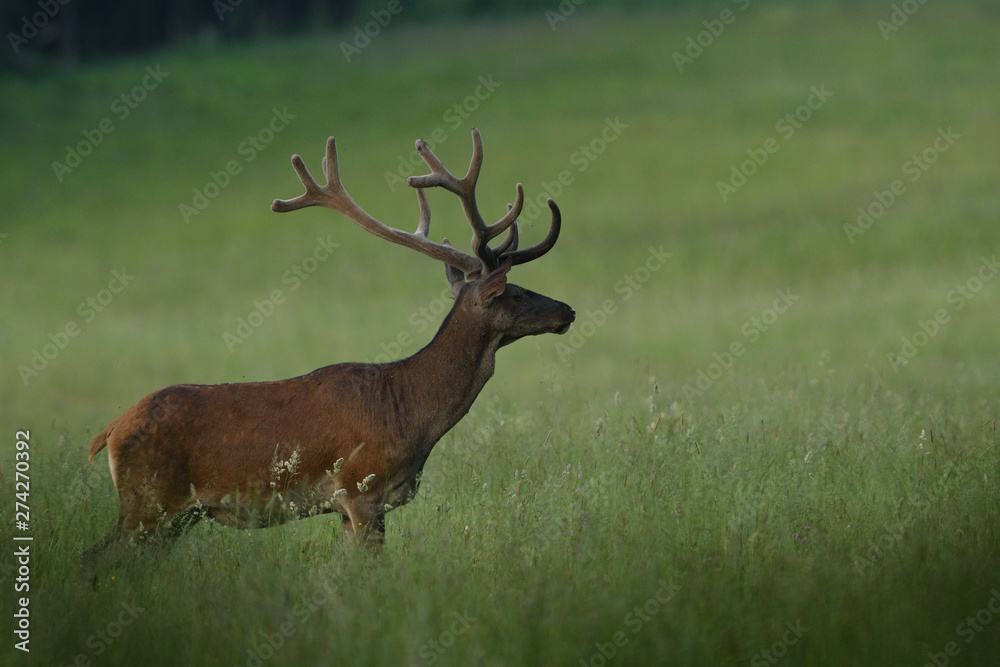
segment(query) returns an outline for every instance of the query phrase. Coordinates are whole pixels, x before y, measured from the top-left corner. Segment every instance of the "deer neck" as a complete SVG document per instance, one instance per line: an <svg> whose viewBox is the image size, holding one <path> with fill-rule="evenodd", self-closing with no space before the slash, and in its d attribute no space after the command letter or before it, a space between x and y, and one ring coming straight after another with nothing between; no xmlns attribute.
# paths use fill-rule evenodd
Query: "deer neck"
<svg viewBox="0 0 1000 667"><path fill-rule="evenodd" d="M411 357L399 362L401 387L425 428L420 430L425 433L430 447L465 415L494 371L496 351L501 337L490 332L480 310L463 307L461 296L444 321L431 343Z"/></svg>

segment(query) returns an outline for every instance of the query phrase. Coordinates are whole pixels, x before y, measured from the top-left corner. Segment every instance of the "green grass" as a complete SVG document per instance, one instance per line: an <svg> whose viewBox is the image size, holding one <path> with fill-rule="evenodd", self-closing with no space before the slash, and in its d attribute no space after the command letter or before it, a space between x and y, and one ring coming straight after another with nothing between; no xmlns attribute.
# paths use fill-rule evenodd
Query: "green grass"
<svg viewBox="0 0 1000 667"><path fill-rule="evenodd" d="M788 665L923 664L955 642L949 664L990 664L1000 648L1000 619L986 607L1000 584L998 407L1000 298L996 279L974 282L983 260L997 253L998 177L995 112L1000 104L1000 31L995 10L928 3L886 42L875 26L891 9L858 12L753 5L680 74L671 57L718 12L604 14L583 5L554 32L540 14L480 23L393 24L349 65L332 35L207 51L197 46L99 65L41 80L4 78L0 107L4 214L0 223L0 432L12 451L16 430L31 429L31 655L3 643L3 664L135 664L246 665L286 630L266 664L602 664L601 646L620 664L772 664L762 652ZM536 198L568 170L573 180L556 197L564 216L563 235L553 253L515 271L516 281L576 307L575 335L527 339L500 352L497 371L470 414L436 446L415 502L389 516L386 553L379 563L346 549L338 528L322 518L254 533L201 524L171 552L125 565L93 593L77 579L76 555L112 526L118 507L102 454L93 472L85 465L88 438L145 394L171 383L278 379L339 361L373 359L403 333L414 339L397 352L408 355L430 340L441 316L422 329L420 309L440 309L442 267L374 238L327 210L274 215L267 204L301 191L287 158L298 152L316 174L326 135L336 134L346 188L376 217L406 229L417 220L414 196L385 182L418 138L446 132L436 153L457 172L468 162L472 126L481 128L487 151L479 191L483 213L499 217L518 180ZM276 288L287 297L263 326L230 354L222 336ZM108 115L116 129L60 183L50 165ZM771 136L781 148L724 202L716 183ZM13 453L3 463L4 598L12 609ZM853 244L843 228L898 178L907 191ZM241 172L187 225L178 210L232 159ZM432 192L435 238L464 239L467 231L454 197ZM26 386L17 370L71 321L80 331ZM122 120L109 105L158 64L170 75ZM297 116L248 163L239 143L266 125L276 107ZM961 137L912 182L903 165L949 127ZM340 246L295 290L281 278L326 237ZM789 138L774 127L823 84L834 94ZM135 278L90 322L78 309L123 269ZM444 115L491 75L501 85L455 128ZM890 359L941 309L948 318L903 367ZM578 152L616 118L628 126L582 171ZM522 238L538 240L547 222L524 216ZM649 274L650 248L662 247L673 256ZM779 289L798 297L782 313L773 310Z"/></svg>

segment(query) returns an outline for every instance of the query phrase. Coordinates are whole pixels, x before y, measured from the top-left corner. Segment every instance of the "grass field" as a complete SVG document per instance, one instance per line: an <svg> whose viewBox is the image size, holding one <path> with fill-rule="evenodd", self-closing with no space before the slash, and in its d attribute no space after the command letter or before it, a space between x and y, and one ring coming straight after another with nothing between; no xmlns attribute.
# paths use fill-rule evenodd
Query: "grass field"
<svg viewBox="0 0 1000 667"><path fill-rule="evenodd" d="M0 663L40 665L470 665L988 665L1000 651L1000 462L996 426L1000 393L998 264L1000 13L959 3L926 3L885 39L877 22L890 20L891 4L854 11L734 2L725 24L719 6L683 13L606 14L582 4L553 30L542 14L494 22L418 25L399 17L348 62L340 45L351 33L212 49L197 45L47 76L1 80L0 315L4 638ZM414 503L389 515L386 552L378 563L345 548L339 527L322 518L245 533L202 522L174 549L107 574L95 594L77 576L77 555L112 526L118 509L104 454L88 469L88 439L145 394L171 383L280 379L335 362L410 355L430 340L448 305L442 266L367 234L327 210L272 214L268 203L302 190L287 159L299 152L315 175L327 135L337 135L345 187L373 216L408 230L416 221L416 199L401 180L415 138L439 138L434 151L456 172L467 164L472 126L486 142L480 208L499 216L520 180L530 200L553 195L564 213L563 235L549 256L513 271L513 281L574 305L579 317L570 335L529 338L499 352L497 372L465 419L437 445ZM30 528L14 532L16 432L30 430ZM434 236L464 240L467 228L453 196L433 192ZM11 532L32 535L28 593L15 591L18 564ZM17 599L30 596L30 654L14 649ZM274 310L244 341L225 337L258 310ZM537 241L548 219L529 210L522 217L522 240ZM327 260L308 262L321 244L338 244ZM284 301L262 306L277 289Z"/></svg>

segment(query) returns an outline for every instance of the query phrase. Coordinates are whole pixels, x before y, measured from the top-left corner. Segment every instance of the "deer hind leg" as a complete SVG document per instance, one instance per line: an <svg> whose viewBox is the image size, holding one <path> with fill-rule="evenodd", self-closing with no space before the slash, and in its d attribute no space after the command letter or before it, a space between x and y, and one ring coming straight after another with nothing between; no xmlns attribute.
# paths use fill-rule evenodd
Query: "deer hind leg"
<svg viewBox="0 0 1000 667"><path fill-rule="evenodd" d="M81 576L92 588L96 590L98 579L98 571L101 566L116 564L120 559L120 554L109 557L108 552L121 543L124 535L122 520L120 516L114 527L102 539L83 551L80 555L80 570Z"/></svg>
<svg viewBox="0 0 1000 667"><path fill-rule="evenodd" d="M207 514L208 510L189 495L180 495L177 489L170 489L168 484L158 483L155 476L140 484L131 484L127 474L118 487L120 506L118 520L110 532L102 539L83 552L80 557L83 576L96 586L98 570L119 567L129 546L142 545L153 547L169 546Z"/></svg>
<svg viewBox="0 0 1000 667"><path fill-rule="evenodd" d="M140 542L146 529L141 519L136 519L135 500L130 494L120 492L120 508L118 518L114 526L103 538L80 554L81 575L96 590L100 573L105 571L119 568L129 551L130 543Z"/></svg>
<svg viewBox="0 0 1000 667"><path fill-rule="evenodd" d="M205 516L209 509L200 504L191 490L180 484L153 474L136 483L131 483L135 476L119 485L120 513L119 522L122 530L136 543L156 543L164 540L171 541L183 534Z"/></svg>
<svg viewBox="0 0 1000 667"><path fill-rule="evenodd" d="M119 487L119 516L114 526L103 538L81 553L80 560L82 575L96 588L99 570L118 567L123 559L124 551L129 541L138 537L142 530L143 524L138 511L139 503L137 497L126 489Z"/></svg>
<svg viewBox="0 0 1000 667"><path fill-rule="evenodd" d="M153 530L148 531L144 528L135 530L127 530L125 517L120 516L114 527L101 540L82 552L80 556L81 576L96 590L100 571L119 568L129 550L135 553L134 547L139 543L151 548L166 548L175 543L178 538L189 530L206 515L205 508L192 507L174 516L172 520L164 522Z"/></svg>

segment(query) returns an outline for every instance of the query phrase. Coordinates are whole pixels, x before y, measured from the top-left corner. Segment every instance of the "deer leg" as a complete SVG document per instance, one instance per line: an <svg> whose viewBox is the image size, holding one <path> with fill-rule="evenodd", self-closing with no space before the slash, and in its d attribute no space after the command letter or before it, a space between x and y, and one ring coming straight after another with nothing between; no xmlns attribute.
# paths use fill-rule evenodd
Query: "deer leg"
<svg viewBox="0 0 1000 667"><path fill-rule="evenodd" d="M174 515L159 526L154 534L160 544L165 545L171 545L180 537L185 534L204 517L208 514L208 508L197 506L191 506Z"/></svg>
<svg viewBox="0 0 1000 667"><path fill-rule="evenodd" d="M380 556L384 545L385 533L385 520L384 515L377 515L360 527L359 531L363 542L371 551L375 556Z"/></svg>
<svg viewBox="0 0 1000 667"><path fill-rule="evenodd" d="M120 543L124 535L122 518L120 516L114 527L99 541L95 543L80 554L80 573L82 578L89 583L92 589L96 590L98 581L99 560L108 561L102 558L112 546ZM120 559L116 556L111 559L114 563Z"/></svg>
<svg viewBox="0 0 1000 667"><path fill-rule="evenodd" d="M120 503L119 516L115 525L103 538L81 553L80 557L81 575L91 583L96 590L99 570L118 567L122 559L122 549L129 538L139 538L144 528L142 520L139 516L140 498L135 494L119 489L119 499Z"/></svg>
<svg viewBox="0 0 1000 667"><path fill-rule="evenodd" d="M343 526L346 537L349 543L360 546L364 545L376 555L380 555L384 543L385 529L385 523L384 514L366 512L360 508L349 508L343 516Z"/></svg>
<svg viewBox="0 0 1000 667"><path fill-rule="evenodd" d="M177 500L164 507L156 503L146 494L126 492L120 492L120 514L115 525L104 538L80 554L81 575L96 589L99 570L118 567L122 560L122 550L128 541L159 547L169 546L201 520L208 512L208 508L191 502L187 499Z"/></svg>

